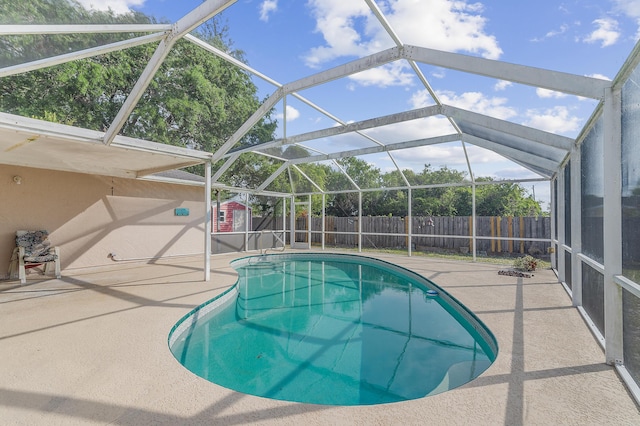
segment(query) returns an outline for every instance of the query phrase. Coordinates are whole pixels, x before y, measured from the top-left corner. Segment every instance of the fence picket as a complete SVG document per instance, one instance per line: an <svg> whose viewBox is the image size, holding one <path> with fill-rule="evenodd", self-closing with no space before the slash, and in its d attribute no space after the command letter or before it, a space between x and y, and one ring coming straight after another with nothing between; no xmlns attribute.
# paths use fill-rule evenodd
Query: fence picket
<svg viewBox="0 0 640 426"><path fill-rule="evenodd" d="M550 217L494 217L476 216L476 249L479 254L508 255L532 254L538 257L546 257L550 243L546 241L532 241L528 239L550 239ZM472 248L472 218L467 216L443 217L414 216L412 226L412 250L421 251L467 251L463 247ZM405 218L394 216L362 217L363 247L378 249L407 249L407 236L408 224ZM325 216L325 244L331 247L358 247L358 218ZM262 229L282 230L282 217L274 217L264 218L255 216L251 222ZM322 218L311 217L312 244L321 245ZM306 229L306 218L297 218L296 223L297 229ZM509 237L524 240L508 240ZM432 219L433 226L428 225Z"/></svg>

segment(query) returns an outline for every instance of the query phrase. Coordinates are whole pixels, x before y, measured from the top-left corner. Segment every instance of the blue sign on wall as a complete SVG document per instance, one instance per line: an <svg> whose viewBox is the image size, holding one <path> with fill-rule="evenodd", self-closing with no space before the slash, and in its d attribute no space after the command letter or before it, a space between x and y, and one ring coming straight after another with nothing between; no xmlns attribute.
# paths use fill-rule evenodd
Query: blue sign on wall
<svg viewBox="0 0 640 426"><path fill-rule="evenodd" d="M175 216L189 216L189 209L187 208L175 208Z"/></svg>

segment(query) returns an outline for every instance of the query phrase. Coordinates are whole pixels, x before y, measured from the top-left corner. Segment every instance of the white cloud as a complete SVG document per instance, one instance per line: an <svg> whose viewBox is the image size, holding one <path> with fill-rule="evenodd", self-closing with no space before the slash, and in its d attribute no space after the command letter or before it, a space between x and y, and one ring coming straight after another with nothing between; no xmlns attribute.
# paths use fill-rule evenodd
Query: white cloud
<svg viewBox="0 0 640 426"><path fill-rule="evenodd" d="M621 34L619 30L618 23L616 20L609 18L601 18L593 21L597 28L588 36L584 38L584 41L588 43L601 43L601 47L606 47L615 44L620 37Z"/></svg>
<svg viewBox="0 0 640 426"><path fill-rule="evenodd" d="M455 130L447 119L441 116L434 116L397 123L372 129L365 132L368 135L384 143L394 143L434 137L455 133Z"/></svg>
<svg viewBox="0 0 640 426"><path fill-rule="evenodd" d="M125 14L131 12L131 7L136 6L142 6L145 2L145 0L77 0L85 9L89 10L94 9L92 10L106 11L110 9L117 14Z"/></svg>
<svg viewBox="0 0 640 426"><path fill-rule="evenodd" d="M631 18L635 20L638 27L637 31L635 35L636 40L640 39L640 1L636 0L612 0L613 3L617 5L616 9Z"/></svg>
<svg viewBox="0 0 640 426"><path fill-rule="evenodd" d="M411 105L412 109L422 108L436 104L429 92L425 89L414 92L409 101Z"/></svg>
<svg viewBox="0 0 640 426"><path fill-rule="evenodd" d="M579 117L571 116L568 108L563 106L556 106L556 107L542 111L534 109L529 110L526 112L527 120L524 124L531 127L550 132L560 134L571 133L576 132L581 129L581 121Z"/></svg>
<svg viewBox="0 0 640 426"><path fill-rule="evenodd" d="M461 165L466 163L461 144L457 143L454 147L449 144L443 145L430 145L417 148L394 151L393 155L400 163L402 168L411 168L419 172L424 166L424 164L430 164L438 168L444 165L450 166L457 165Z"/></svg>
<svg viewBox="0 0 640 426"><path fill-rule="evenodd" d="M412 84L414 75L412 72L405 72L409 69L404 62L395 62L380 67L367 70L350 76L349 78L363 86L376 86L380 87L397 86L408 86ZM349 87L353 90L353 87Z"/></svg>
<svg viewBox="0 0 640 426"><path fill-rule="evenodd" d="M506 88L513 86L513 83L505 80L499 80L494 86L494 90L497 91L501 91L506 90Z"/></svg>
<svg viewBox="0 0 640 426"><path fill-rule="evenodd" d="M459 95L450 91L436 91L438 97L443 104L449 105L486 115L496 118L506 120L517 115L517 111L513 108L506 105L508 100L501 97L489 97L479 92L466 92Z"/></svg>
<svg viewBox="0 0 640 426"><path fill-rule="evenodd" d="M540 38L535 38L531 40L534 42L538 42L561 35L567 32L569 28L569 24L562 24L559 29L548 31L544 36Z"/></svg>
<svg viewBox="0 0 640 426"><path fill-rule="evenodd" d="M316 21L316 31L323 35L326 45L312 48L304 60L309 67L315 67L323 63L342 56L364 56L372 51L363 41L355 23L368 16L369 9L364 1L324 0L310 0L309 4Z"/></svg>
<svg viewBox="0 0 640 426"><path fill-rule="evenodd" d="M286 121L289 122L293 121L300 117L300 111L293 107L294 106L287 105L286 108ZM280 113L279 113L274 116L278 119L282 119L284 118L284 114Z"/></svg>
<svg viewBox="0 0 640 426"><path fill-rule="evenodd" d="M444 68L439 68L431 72L431 75L435 78L442 79L446 77L446 72Z"/></svg>
<svg viewBox="0 0 640 426"><path fill-rule="evenodd" d="M449 51L474 53L490 59L498 59L502 53L494 36L488 35L485 31L486 18L481 15L482 8L480 3L469 3L465 0L452 1L446 0L416 1L410 0L388 0L381 5L385 15L403 43ZM307 65L313 67L343 56L364 56L394 45L392 40L367 7L365 2L337 0L310 0L309 4L316 21L316 30L324 36L325 44L311 49L304 59Z"/></svg>
<svg viewBox="0 0 640 426"><path fill-rule="evenodd" d="M482 17L483 8L480 3L469 3L465 1L434 0L428 1L398 0L390 0L388 3L387 18L398 34L403 43L449 51L461 51L478 54L488 59L497 59L501 56L502 52L495 37L487 34L485 30L486 18Z"/></svg>
<svg viewBox="0 0 640 426"><path fill-rule="evenodd" d="M612 0L622 12L633 18L640 18L640 1L636 0Z"/></svg>
<svg viewBox="0 0 640 426"><path fill-rule="evenodd" d="M278 5L278 1L276 0L266 0L261 3L260 8L260 15L259 19L266 22L269 20L269 15L277 11Z"/></svg>
<svg viewBox="0 0 640 426"><path fill-rule="evenodd" d="M436 168L443 166L447 166L451 168L468 171L465 153L460 142L454 142L445 144L424 146L416 148L394 151L393 152L394 157L398 162L401 169L410 168L417 172L421 171L425 164L430 164ZM500 167L514 167L514 164L506 160L499 155L489 150L470 144L466 144L466 153L476 176L490 176L495 170L494 168L497 164ZM488 165L491 165L490 172L486 170Z"/></svg>
<svg viewBox="0 0 640 426"><path fill-rule="evenodd" d="M596 73L596 74L587 75L590 77L606 80L611 81L612 79L605 75Z"/></svg>
<svg viewBox="0 0 640 426"><path fill-rule="evenodd" d="M557 99L566 97L567 95L564 93L559 92L547 89L539 88L537 88L536 91L537 96L541 98L553 98Z"/></svg>

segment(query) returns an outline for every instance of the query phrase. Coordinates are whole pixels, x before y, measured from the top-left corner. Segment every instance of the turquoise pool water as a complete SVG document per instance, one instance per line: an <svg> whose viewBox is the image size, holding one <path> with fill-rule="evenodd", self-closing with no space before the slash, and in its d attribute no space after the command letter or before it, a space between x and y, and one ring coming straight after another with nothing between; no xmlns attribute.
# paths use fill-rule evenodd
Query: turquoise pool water
<svg viewBox="0 0 640 426"><path fill-rule="evenodd" d="M238 283L223 295L199 307L176 324L169 337L171 352L190 371L214 383L244 393L281 400L333 405L370 405L415 399L452 389L476 378L490 366L497 354L497 345L491 332L470 312L435 284L412 272L385 262L360 256L308 253L243 257L232 264L239 274Z"/></svg>

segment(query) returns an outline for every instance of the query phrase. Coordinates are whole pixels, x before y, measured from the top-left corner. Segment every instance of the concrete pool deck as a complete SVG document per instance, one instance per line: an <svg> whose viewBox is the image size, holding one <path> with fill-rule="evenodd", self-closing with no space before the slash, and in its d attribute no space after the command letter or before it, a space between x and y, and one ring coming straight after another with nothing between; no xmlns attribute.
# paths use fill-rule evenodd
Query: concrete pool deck
<svg viewBox="0 0 640 426"><path fill-rule="evenodd" d="M479 378L457 389L418 400L376 406L354 407L320 406L276 401L237 393L201 379L180 366L168 349L167 338L171 327L191 309L227 289L237 278L228 261L248 254L213 255L211 281L202 282L202 258L188 258L158 261L152 264L119 263L109 267L65 273L61 280L30 276L26 286L16 286L14 282L0 281L0 423L8 425L141 424L211 424L220 425L259 424L324 425L328 424L539 425L640 425L640 411L613 368L604 363L604 354L552 271L540 270L531 279L498 275L499 265L366 253L413 270L436 282L478 315L496 336L500 348L496 362Z"/></svg>

